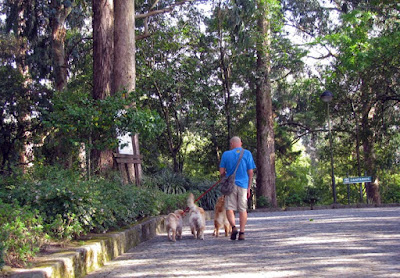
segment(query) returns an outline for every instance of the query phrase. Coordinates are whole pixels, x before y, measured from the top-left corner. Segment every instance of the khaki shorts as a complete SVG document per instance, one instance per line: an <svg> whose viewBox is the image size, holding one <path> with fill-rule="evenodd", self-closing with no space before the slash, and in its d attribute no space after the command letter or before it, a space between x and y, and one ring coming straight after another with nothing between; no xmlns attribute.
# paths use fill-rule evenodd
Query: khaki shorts
<svg viewBox="0 0 400 278"><path fill-rule="evenodd" d="M247 189L240 187L236 185L233 191L230 195L226 195L225 198L225 208L226 210L230 210L242 212L247 210Z"/></svg>

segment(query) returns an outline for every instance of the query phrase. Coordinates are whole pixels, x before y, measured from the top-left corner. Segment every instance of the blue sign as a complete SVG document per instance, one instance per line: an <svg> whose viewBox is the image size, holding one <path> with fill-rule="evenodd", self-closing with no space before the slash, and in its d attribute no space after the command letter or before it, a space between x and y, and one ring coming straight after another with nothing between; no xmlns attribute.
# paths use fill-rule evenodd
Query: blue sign
<svg viewBox="0 0 400 278"><path fill-rule="evenodd" d="M344 184L361 183L368 182L372 182L372 177L370 176L363 176L361 177L355 177L347 178L343 178L343 182Z"/></svg>

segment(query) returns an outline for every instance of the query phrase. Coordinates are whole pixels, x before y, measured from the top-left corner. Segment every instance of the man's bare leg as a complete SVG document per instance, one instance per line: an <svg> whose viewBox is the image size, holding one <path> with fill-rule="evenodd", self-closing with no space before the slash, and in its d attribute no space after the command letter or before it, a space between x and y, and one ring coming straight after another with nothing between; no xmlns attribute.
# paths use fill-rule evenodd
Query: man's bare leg
<svg viewBox="0 0 400 278"><path fill-rule="evenodd" d="M244 212L239 212L240 228L240 232L244 233L245 229L245 225L247 224L247 211L242 211ZM229 221L229 218L228 219Z"/></svg>
<svg viewBox="0 0 400 278"><path fill-rule="evenodd" d="M233 210L226 210L226 212L227 218L232 228L233 227L235 226L235 215Z"/></svg>

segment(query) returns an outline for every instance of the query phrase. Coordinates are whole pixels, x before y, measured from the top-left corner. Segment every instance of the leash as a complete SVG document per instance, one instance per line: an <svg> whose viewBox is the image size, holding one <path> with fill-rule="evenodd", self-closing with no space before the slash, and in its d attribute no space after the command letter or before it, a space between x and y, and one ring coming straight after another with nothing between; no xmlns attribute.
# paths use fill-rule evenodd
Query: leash
<svg viewBox="0 0 400 278"><path fill-rule="evenodd" d="M210 191L217 185L222 181L222 178L219 180L207 190L202 194L195 200L194 199L194 203L195 203L199 200L206 194ZM191 208L187 207L186 208L184 211L185 213L189 211L189 209Z"/></svg>

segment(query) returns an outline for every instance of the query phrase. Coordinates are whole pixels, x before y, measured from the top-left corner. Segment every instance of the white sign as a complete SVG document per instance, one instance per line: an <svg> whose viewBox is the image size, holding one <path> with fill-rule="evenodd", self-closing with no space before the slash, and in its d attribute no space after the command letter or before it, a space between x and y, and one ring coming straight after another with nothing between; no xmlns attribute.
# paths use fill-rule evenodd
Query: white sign
<svg viewBox="0 0 400 278"><path fill-rule="evenodd" d="M125 133L127 134L121 135L117 137L119 141L119 145L118 149L120 154L129 154L133 155L133 150L132 139L130 135L130 133Z"/></svg>
<svg viewBox="0 0 400 278"><path fill-rule="evenodd" d="M119 144L118 149L120 154L128 154L133 155L133 151L132 138L130 135L130 133L129 132L122 135L118 135L117 138L119 140ZM123 116L126 112L126 110L120 110L117 112L117 116L119 117ZM117 134L119 134L118 128L117 130Z"/></svg>
<svg viewBox="0 0 400 278"><path fill-rule="evenodd" d="M360 177L355 177L347 178L343 178L343 183L346 184L357 183L372 182L372 177L370 176L364 176Z"/></svg>

